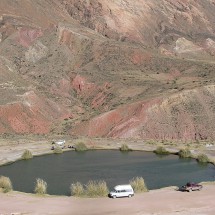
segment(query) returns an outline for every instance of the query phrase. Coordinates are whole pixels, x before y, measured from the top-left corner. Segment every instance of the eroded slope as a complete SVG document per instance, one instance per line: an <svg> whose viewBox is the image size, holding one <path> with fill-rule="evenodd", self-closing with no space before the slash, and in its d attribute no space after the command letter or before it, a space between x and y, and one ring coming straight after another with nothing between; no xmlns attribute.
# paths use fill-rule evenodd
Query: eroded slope
<svg viewBox="0 0 215 215"><path fill-rule="evenodd" d="M1 42L0 47L0 70L1 74L0 87L1 102L0 107L0 133L51 133L96 136L120 138L165 139L181 139L185 140L204 139L214 139L214 101L215 66L214 62L215 44L214 14L215 6L215 0L197 1L192 0L178 1L165 0L139 1L74 0L34 1L13 1L1 0L0 5L1 24L0 29Z"/></svg>

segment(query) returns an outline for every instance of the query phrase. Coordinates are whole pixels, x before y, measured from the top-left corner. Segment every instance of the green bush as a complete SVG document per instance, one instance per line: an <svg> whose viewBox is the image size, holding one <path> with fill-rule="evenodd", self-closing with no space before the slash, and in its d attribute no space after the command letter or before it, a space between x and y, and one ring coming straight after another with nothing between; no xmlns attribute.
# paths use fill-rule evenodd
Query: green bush
<svg viewBox="0 0 215 215"><path fill-rule="evenodd" d="M86 151L88 149L84 143L82 142L80 142L75 145L75 150L78 151Z"/></svg>
<svg viewBox="0 0 215 215"><path fill-rule="evenodd" d="M71 192L71 195L75 196L80 197L84 195L84 189L83 185L79 182L75 182L77 183L71 184L70 188Z"/></svg>
<svg viewBox="0 0 215 215"><path fill-rule="evenodd" d="M156 148L158 149L154 150L154 154L155 153L159 155L168 155L169 153L164 147L160 146L158 147Z"/></svg>
<svg viewBox="0 0 215 215"><path fill-rule="evenodd" d="M63 152L62 148L58 147L55 147L53 152L56 154L62 154Z"/></svg>
<svg viewBox="0 0 215 215"><path fill-rule="evenodd" d="M148 190L148 189L143 178L141 177L138 177L134 178L129 182L134 190L134 192L138 193L139 192L147 192Z"/></svg>
<svg viewBox="0 0 215 215"><path fill-rule="evenodd" d="M4 191L2 192L6 193L13 190L12 184L10 178L4 176L0 176L0 188Z"/></svg>
<svg viewBox="0 0 215 215"><path fill-rule="evenodd" d="M47 183L43 180L39 178L36 180L36 185L34 191L37 195L38 194L42 195L47 193Z"/></svg>
<svg viewBox="0 0 215 215"><path fill-rule="evenodd" d="M129 145L123 144L122 145L120 148L120 151L124 152L131 151L133 151L127 146Z"/></svg>
<svg viewBox="0 0 215 215"><path fill-rule="evenodd" d="M181 149L178 153L179 157L182 158L191 158L192 156L191 151L188 149Z"/></svg>
<svg viewBox="0 0 215 215"><path fill-rule="evenodd" d="M27 160L33 158L33 156L31 152L32 151L27 150L26 149L22 155L22 159Z"/></svg>
<svg viewBox="0 0 215 215"><path fill-rule="evenodd" d="M108 189L105 181L89 181L86 186L86 196L89 197L104 197L108 195L109 191Z"/></svg>
<svg viewBox="0 0 215 215"><path fill-rule="evenodd" d="M203 154L201 154L197 156L197 161L201 163L208 163L210 161L207 155Z"/></svg>

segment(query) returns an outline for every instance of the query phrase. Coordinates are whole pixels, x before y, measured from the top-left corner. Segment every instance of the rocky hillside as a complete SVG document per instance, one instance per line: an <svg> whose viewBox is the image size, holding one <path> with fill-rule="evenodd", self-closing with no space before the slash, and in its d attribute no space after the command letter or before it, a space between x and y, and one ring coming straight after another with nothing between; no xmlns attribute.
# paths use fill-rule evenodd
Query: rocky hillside
<svg viewBox="0 0 215 215"><path fill-rule="evenodd" d="M215 16L215 0L148 0L144 1L134 0L37 0L0 0L0 7L0 106L0 134L45 134L50 133L80 136L123 138L133 138L167 140L171 139L190 140L215 140Z"/></svg>

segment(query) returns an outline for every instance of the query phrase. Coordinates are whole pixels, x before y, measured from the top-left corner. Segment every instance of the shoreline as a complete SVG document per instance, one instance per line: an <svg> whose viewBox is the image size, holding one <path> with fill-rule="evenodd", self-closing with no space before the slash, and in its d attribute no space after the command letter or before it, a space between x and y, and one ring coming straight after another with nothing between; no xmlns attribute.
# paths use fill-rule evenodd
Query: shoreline
<svg viewBox="0 0 215 215"><path fill-rule="evenodd" d="M21 137L23 138L15 141L14 138L0 138L0 151L1 155L0 160L0 167L11 164L22 159L21 157L25 149L29 149L34 157L40 156L54 154L52 149L51 151L51 139L42 137L42 138L38 137L31 139L29 142L27 138ZM183 144L178 145L176 144L163 144L159 142L155 142L154 144L150 144L141 140L114 139L98 138L100 139L92 138L81 138L77 139L67 139L66 142L67 145L74 145L79 142L83 142L88 148L88 150L119 150L122 144L127 144L132 151L139 151L152 152L159 146L163 147L171 154L177 155L180 149L185 148ZM190 158L197 159L197 155L202 154L207 155L209 159L211 164L215 165L215 145L212 145L212 147L208 148L205 146L200 145L198 149L194 144L189 147L191 152L193 156ZM74 149L65 148L62 152L73 151ZM1 144L4 142L9 144Z"/></svg>
<svg viewBox="0 0 215 215"><path fill-rule="evenodd" d="M22 140L18 140L18 143L14 143L14 139L9 139L9 141L13 141L7 145L5 144L1 144L2 142L7 141L8 143L8 139L1 139L0 138L0 152L3 156L6 151L7 159L0 157L0 167L3 166L9 165L22 160L21 156L25 149L27 149L31 151L34 157L36 157L54 154L52 149L51 151L52 141L49 139L45 140L32 139L34 140L27 141L27 138L23 138ZM153 152L157 147L162 145L160 144L151 145L142 142L144 141L130 140L126 140L122 139L118 140L100 139L79 138L81 139L73 139L67 140L67 145L74 145L79 142L84 142L88 148L88 150L119 150L122 144L128 144L130 148L134 151ZM171 145L163 145L168 151L171 154L180 156L177 154L181 147L174 147ZM67 148L63 149L63 153L65 152L74 151L74 149ZM209 157L215 159L215 147L214 149L214 156ZM214 165L215 165L215 162L207 162ZM195 156L190 158L197 160ZM35 193L30 193L33 194Z"/></svg>
<svg viewBox="0 0 215 215"><path fill-rule="evenodd" d="M12 191L8 193L0 193L0 201L1 215L9 215L13 214L20 215L24 214L63 215L71 214L82 215L97 215L102 214L107 215L111 214L124 215L126 214L139 215L141 210L141 215L200 215L204 214L211 215L215 215L215 207L213 207L213 198L215 190L215 182L202 182L203 186L204 186L202 191L196 191L189 193L176 191L176 186L163 187L159 189L149 190L149 192L135 194L135 196L131 198L122 198L114 200L107 197L91 198L86 198L62 195L39 195L32 193L27 193L16 191ZM51 147L51 139L46 139L34 138L29 140L28 138L23 138L18 141L13 139L0 139L0 153L4 156L0 158L1 165L7 165L21 159L22 152L26 149L30 150L34 156L40 156L52 154ZM123 143L127 144L133 151L142 151L151 152L161 145L160 143L151 145L147 144L142 141L130 140L118 140L96 139L81 138L79 139L70 139L66 140L69 145L73 145L78 142L84 142L90 149L97 150L118 150ZM215 158L215 147L208 151L206 147L202 146L193 152L197 154L204 152L211 156L211 158ZM183 145L176 147L172 145L162 145L174 155ZM67 149L63 151L70 151L75 149ZM195 145L194 147L190 149L194 151ZM185 198L187 202L183 202Z"/></svg>
<svg viewBox="0 0 215 215"><path fill-rule="evenodd" d="M215 208L213 202L215 188L214 184L204 184L202 191L184 192L175 191L175 187L168 187L150 191L145 193L136 194L131 198L122 198L112 199L104 197L105 198L82 198L63 196L41 196L17 192L13 191L7 194L0 193L0 201L1 215L9 215L13 214L20 215L26 214L61 215L69 215L73 214L78 215L97 215L101 214L106 215L112 214L123 215L127 214L138 215L201 215L205 214L210 215L215 215Z"/></svg>

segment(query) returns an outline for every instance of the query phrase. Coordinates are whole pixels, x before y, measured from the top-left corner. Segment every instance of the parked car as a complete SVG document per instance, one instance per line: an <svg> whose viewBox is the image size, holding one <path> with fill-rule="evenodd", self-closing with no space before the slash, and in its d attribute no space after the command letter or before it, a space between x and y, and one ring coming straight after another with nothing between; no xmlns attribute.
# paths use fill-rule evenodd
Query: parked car
<svg viewBox="0 0 215 215"><path fill-rule="evenodd" d="M109 193L109 197L115 198L122 197L129 197L129 198L133 196L134 195L134 191L131 185L127 184L129 185L118 185L114 187L114 190Z"/></svg>
<svg viewBox="0 0 215 215"><path fill-rule="evenodd" d="M180 191L185 191L189 192L194 191L200 191L203 187L203 186L197 183L192 182L188 182L188 183L180 188Z"/></svg>

